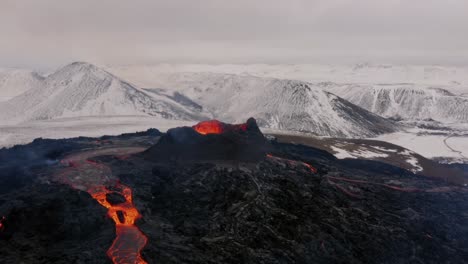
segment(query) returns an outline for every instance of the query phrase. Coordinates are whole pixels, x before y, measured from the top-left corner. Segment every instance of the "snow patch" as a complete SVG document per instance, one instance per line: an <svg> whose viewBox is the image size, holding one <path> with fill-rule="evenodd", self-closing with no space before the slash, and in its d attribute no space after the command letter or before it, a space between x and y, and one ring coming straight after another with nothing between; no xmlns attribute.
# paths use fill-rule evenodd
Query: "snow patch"
<svg viewBox="0 0 468 264"><path fill-rule="evenodd" d="M417 153L413 153L415 152L408 150L404 150L406 151L401 152L401 154L406 156L409 158L405 161L408 163L411 165L412 165L413 169L410 170L414 173L415 173L423 171L423 169L419 164L418 159L413 155Z"/></svg>
<svg viewBox="0 0 468 264"><path fill-rule="evenodd" d="M361 147L355 150L347 150L339 147L341 147L345 146L342 144L338 144L335 146L331 146L332 150L336 153L333 154L339 159L352 158L358 159L356 158L365 158L369 159L376 158L385 158L389 156L388 154L379 152L374 152L367 149L361 148Z"/></svg>
<svg viewBox="0 0 468 264"><path fill-rule="evenodd" d="M331 146L332 150L336 153L332 154L337 158L339 159L352 158L356 158L356 157L352 155L347 151L334 146Z"/></svg>

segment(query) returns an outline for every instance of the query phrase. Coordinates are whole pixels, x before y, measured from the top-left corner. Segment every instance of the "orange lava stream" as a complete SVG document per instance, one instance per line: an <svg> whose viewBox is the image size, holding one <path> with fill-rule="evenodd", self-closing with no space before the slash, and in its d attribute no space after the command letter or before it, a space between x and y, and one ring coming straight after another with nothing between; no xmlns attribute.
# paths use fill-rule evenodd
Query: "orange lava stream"
<svg viewBox="0 0 468 264"><path fill-rule="evenodd" d="M132 191L129 187L122 184L113 176L110 168L100 163L88 159L95 156L112 154L127 155L141 151L140 148L113 148L79 153L71 155L62 160L61 165L68 166L55 176L59 182L65 183L76 189L87 191L99 204L108 209L107 215L114 221L116 229L116 237L107 252L107 254L114 264L146 264L140 254L147 242L147 238L138 228L135 223L141 216L133 203L132 195ZM124 202L117 204L111 204L106 198L106 194L115 193L119 194L125 198Z"/></svg>
<svg viewBox="0 0 468 264"><path fill-rule="evenodd" d="M108 215L115 223L117 236L112 245L107 252L107 254L112 261L117 264L128 264L132 263L139 264L147 264L140 256L139 251L146 245L147 241L146 235L140 236L141 233L135 225L135 221L141 216L133 204L132 199L132 192L130 188L121 184L117 184L112 192L103 186L98 186L88 190L92 197L104 207L108 209ZM113 192L113 191L121 194L126 200L124 203L113 205L108 202L106 198L106 194Z"/></svg>
<svg viewBox="0 0 468 264"><path fill-rule="evenodd" d="M279 160L285 161L290 164L294 166L301 165L306 167L313 173L317 173L317 169L311 165L307 163L300 161L293 160L277 157L270 154L265 155L269 158Z"/></svg>
<svg viewBox="0 0 468 264"><path fill-rule="evenodd" d="M247 124L234 124L236 125L226 124L221 122L217 120L209 120L207 121L203 121L193 126L193 129L198 132L198 133L203 135L212 134L221 134L226 132L227 131L246 131L247 129Z"/></svg>

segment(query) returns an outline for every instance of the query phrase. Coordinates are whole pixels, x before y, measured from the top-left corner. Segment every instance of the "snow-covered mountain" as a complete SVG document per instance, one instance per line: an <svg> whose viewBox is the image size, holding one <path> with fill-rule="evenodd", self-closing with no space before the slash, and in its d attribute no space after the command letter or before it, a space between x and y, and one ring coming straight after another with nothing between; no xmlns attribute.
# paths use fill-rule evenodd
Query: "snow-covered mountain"
<svg viewBox="0 0 468 264"><path fill-rule="evenodd" d="M34 72L28 70L16 69L5 69L0 71L0 101L4 101L11 98L16 96L32 88L42 87L43 82L44 78L38 74Z"/></svg>
<svg viewBox="0 0 468 264"><path fill-rule="evenodd" d="M456 95L444 89L431 87L422 87L411 84L384 84L364 85L352 84L340 85L333 83L323 83L320 85L327 90L357 105L381 116L407 120L421 120L432 119L441 122L468 122L468 97Z"/></svg>
<svg viewBox="0 0 468 264"><path fill-rule="evenodd" d="M255 117L260 125L265 128L293 131L308 132L324 136L347 137L355 137L374 136L381 133L394 131L397 127L393 122L371 113L319 88L302 81L285 80L270 78L263 78L241 75L202 73L155 74L153 81L157 88L179 91L207 109L217 118L224 121L236 123L245 121L249 117Z"/></svg>
<svg viewBox="0 0 468 264"><path fill-rule="evenodd" d="M440 87L446 89L455 94L468 93L468 67L439 66L435 65L393 65L381 64L362 63L351 65L315 64L223 64L219 65L197 64L168 64L146 65L137 65L117 67L111 67L108 70L121 77L132 82L139 86L153 86L154 76L161 73L198 72L226 73L231 74L250 75L260 77L268 77L282 79L298 80L315 83L320 82L331 82L345 84L389 84L406 83L415 84L424 87Z"/></svg>
<svg viewBox="0 0 468 264"><path fill-rule="evenodd" d="M174 74L180 72L200 73L207 72L235 74L245 76L250 76L297 80L311 83L315 86L320 87L374 113L385 117L400 118L408 120L432 119L443 122L468 122L468 67L439 66L435 65L391 65L362 63L353 65L330 65L296 64L286 65L262 64L238 65L234 64L214 65L182 64L163 64L148 66L131 66L110 68L111 71L138 85L147 87L160 85L156 76Z"/></svg>
<svg viewBox="0 0 468 264"><path fill-rule="evenodd" d="M43 80L43 84L28 91L8 101L0 103L0 120L13 120L18 122L29 120L41 120L67 117L90 116L144 115L160 117L166 119L189 120L199 120L207 118L201 109L190 108L185 106L186 102L180 103L169 94L154 94L135 87L102 69L90 64L81 62L75 62L60 69Z"/></svg>

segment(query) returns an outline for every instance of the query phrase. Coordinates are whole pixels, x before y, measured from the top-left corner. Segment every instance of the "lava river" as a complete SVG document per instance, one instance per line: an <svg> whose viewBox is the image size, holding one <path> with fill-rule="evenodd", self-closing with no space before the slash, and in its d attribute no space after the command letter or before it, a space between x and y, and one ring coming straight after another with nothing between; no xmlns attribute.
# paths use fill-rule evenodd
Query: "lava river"
<svg viewBox="0 0 468 264"><path fill-rule="evenodd" d="M135 224L136 220L141 217L132 200L132 190L127 186L120 183L118 179L113 176L110 168L102 164L90 161L92 157L107 155L121 156L141 152L145 148L129 147L123 147L119 148L108 148L82 152L70 155L64 158L61 162L66 167L54 177L56 181L70 185L72 188L82 190L87 192L104 207L108 209L108 216L115 222L116 230L116 237L111 246L107 252L108 257L116 264L141 264L146 263L141 257L140 252L147 242L147 238L138 228ZM112 203L106 198L110 193L125 198L118 203Z"/></svg>

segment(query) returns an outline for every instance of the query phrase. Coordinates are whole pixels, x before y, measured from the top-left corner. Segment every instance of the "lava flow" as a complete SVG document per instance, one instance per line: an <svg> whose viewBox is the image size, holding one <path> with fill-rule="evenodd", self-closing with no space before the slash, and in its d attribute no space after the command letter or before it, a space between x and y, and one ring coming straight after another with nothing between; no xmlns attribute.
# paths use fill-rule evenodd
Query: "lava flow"
<svg viewBox="0 0 468 264"><path fill-rule="evenodd" d="M4 216L0 218L0 231L1 233L4 229L4 222L6 219L6 217Z"/></svg>
<svg viewBox="0 0 468 264"><path fill-rule="evenodd" d="M79 153L67 157L60 162L64 165L69 165L55 178L60 182L65 183L76 189L87 191L90 195L104 207L108 209L108 216L115 222L116 230L116 237L111 247L108 249L107 254L114 264L147 264L142 258L140 252L147 243L147 238L135 225L135 221L141 217L132 200L132 191L129 187L122 184L115 178L112 175L110 168L102 164L89 160L90 158L101 155L127 155L144 150L140 148L113 148ZM108 196L113 194L121 198L114 201L108 198Z"/></svg>
<svg viewBox="0 0 468 264"><path fill-rule="evenodd" d="M103 186L98 186L87 191L92 195L92 197L96 200L103 206L108 209L108 215L115 223L117 236L112 245L107 252L107 254L114 263L136 263L141 264L146 263L140 256L139 251L146 245L147 239L134 224L137 219L142 217L132 203L132 192L130 188L121 184L117 183L111 190ZM125 202L117 204L111 204L107 199L107 195L113 192L115 192L121 195L125 198Z"/></svg>
<svg viewBox="0 0 468 264"><path fill-rule="evenodd" d="M228 124L221 122L217 120L209 120L207 121L203 121L193 126L193 129L198 132L198 133L203 135L212 134L220 134L224 133L228 131L246 131L247 129L247 124Z"/></svg>
<svg viewBox="0 0 468 264"><path fill-rule="evenodd" d="M307 163L300 161L292 160L278 157L274 156L271 154L267 154L267 157L276 160L281 160L286 162L293 166L301 165L306 167L313 173L317 173L317 169L311 165Z"/></svg>

